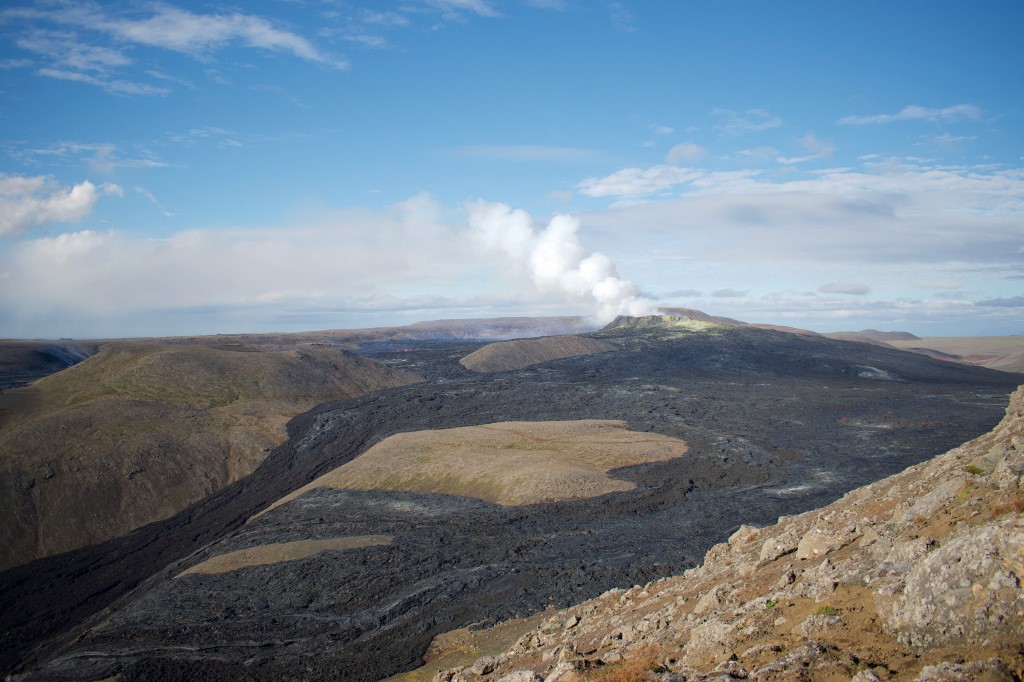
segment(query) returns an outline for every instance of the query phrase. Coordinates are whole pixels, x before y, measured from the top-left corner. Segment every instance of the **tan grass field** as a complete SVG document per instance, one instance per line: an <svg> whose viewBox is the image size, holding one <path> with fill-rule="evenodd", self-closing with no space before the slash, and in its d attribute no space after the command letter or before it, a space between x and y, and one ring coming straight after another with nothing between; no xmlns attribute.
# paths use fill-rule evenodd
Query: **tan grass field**
<svg viewBox="0 0 1024 682"><path fill-rule="evenodd" d="M215 556L180 573L175 578L190 574L216 574L228 572L251 566L266 565L301 559L329 550L344 550L375 546L390 545L393 539L389 536L379 535L341 537L317 540L305 540L283 543L275 543L243 549Z"/></svg>
<svg viewBox="0 0 1024 682"><path fill-rule="evenodd" d="M680 457L688 450L684 441L656 434L629 431L625 422L610 420L585 420L579 421L513 422L399 434L383 440L356 459L324 475L275 503L267 511L315 488L416 491L466 496L508 506L593 497L612 492L632 490L635 484L608 475L612 469Z"/></svg>

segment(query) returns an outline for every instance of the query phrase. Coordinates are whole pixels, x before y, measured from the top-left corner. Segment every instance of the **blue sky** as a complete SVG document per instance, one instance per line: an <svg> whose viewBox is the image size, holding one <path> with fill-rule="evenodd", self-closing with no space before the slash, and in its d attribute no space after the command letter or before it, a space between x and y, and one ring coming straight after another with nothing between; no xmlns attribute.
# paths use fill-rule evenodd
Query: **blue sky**
<svg viewBox="0 0 1024 682"><path fill-rule="evenodd" d="M1024 4L1017 2L821 2L501 0L316 1L267 2L8 2L0 20L0 337L99 337L366 327L452 317L638 313L668 305L824 331L872 327L941 335L1024 334Z"/></svg>

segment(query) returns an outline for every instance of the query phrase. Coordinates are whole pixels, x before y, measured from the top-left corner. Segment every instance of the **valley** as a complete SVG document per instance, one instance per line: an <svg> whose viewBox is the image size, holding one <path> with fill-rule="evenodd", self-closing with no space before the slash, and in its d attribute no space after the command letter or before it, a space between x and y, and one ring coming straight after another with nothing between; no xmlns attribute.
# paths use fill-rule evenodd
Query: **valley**
<svg viewBox="0 0 1024 682"><path fill-rule="evenodd" d="M744 523L760 525L826 504L857 487L890 475L992 429L1022 376L948 363L884 347L749 327L655 318L620 322L590 337L616 349L487 374L469 371L459 361L484 345L456 340L366 344L360 351L372 360L422 376L426 381L320 405L289 422L288 437L255 471L170 518L147 525L127 535L0 573L3 667L29 679L331 679L374 680L417 667L435 635L462 627L484 625L590 599L611 588L641 584L697 566L707 550ZM260 512L395 434L505 423L619 419L633 431L684 440L688 448L683 455L611 470L608 474L632 487L589 498L512 506L437 492L318 487ZM282 552L274 563L251 562L223 572L189 570L219 557L297 542L325 543L316 554ZM360 546L364 537L389 539Z"/></svg>

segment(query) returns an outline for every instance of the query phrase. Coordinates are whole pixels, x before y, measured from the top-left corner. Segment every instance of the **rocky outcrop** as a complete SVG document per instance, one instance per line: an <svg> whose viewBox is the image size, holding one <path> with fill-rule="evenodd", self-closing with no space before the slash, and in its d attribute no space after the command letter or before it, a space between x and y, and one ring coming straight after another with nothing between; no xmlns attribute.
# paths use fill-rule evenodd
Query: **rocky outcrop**
<svg viewBox="0 0 1024 682"><path fill-rule="evenodd" d="M1002 422L990 433L906 471L851 492L825 508L780 520L769 527L741 526L727 541L709 550L702 565L681 575L626 589L617 589L565 611L551 613L539 627L526 631L511 649L488 659L487 665L441 670L435 680L530 679L567 682L590 679L711 680L852 679L861 682L876 680L1020 680L1024 671L1024 469L1024 389L1014 392Z"/></svg>

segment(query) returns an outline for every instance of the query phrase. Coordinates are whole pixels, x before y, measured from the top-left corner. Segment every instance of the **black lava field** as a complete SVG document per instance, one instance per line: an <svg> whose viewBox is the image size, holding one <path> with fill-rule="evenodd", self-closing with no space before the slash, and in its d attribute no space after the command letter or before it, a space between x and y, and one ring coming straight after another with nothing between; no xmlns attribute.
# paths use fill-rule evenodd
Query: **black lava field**
<svg viewBox="0 0 1024 682"><path fill-rule="evenodd" d="M489 623L583 600L615 587L627 587L684 571L742 523L762 524L825 504L854 488L901 470L990 430L1000 419L1008 395L1024 377L948 363L871 345L741 327L692 334L610 329L597 335L621 347L618 351L552 362L518 371L481 375L463 369L457 361L481 343L408 342L366 346L365 355L427 376L427 382L317 407L289 424L289 439L253 474L169 519L105 543L0 573L0 672L15 671L15 679L100 679L119 674L121 680L376 680L417 666L432 636L458 627ZM416 493L315 490L246 524L246 519L281 497L394 433L506 421L622 418L633 430L655 432L687 440L691 450L680 459L617 471L638 488L587 500L511 508L459 497ZM351 535L390 535L392 545L322 553L303 559L209 575L173 576L211 556L252 545Z"/></svg>

